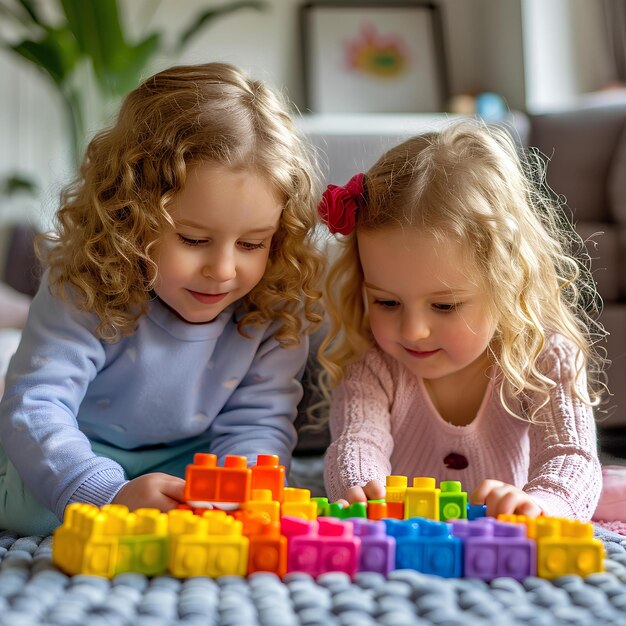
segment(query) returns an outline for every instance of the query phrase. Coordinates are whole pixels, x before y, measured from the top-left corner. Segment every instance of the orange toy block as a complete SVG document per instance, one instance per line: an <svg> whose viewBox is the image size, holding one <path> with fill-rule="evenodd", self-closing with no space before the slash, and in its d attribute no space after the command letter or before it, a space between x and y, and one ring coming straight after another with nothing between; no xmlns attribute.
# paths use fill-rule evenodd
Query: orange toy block
<svg viewBox="0 0 626 626"><path fill-rule="evenodd" d="M194 457L194 463L187 466L184 496L185 501L193 507L205 507L215 504L218 508L227 509L238 508L240 504L249 500L251 485L251 471L247 466L247 457L231 455L226 456L223 468L217 466L217 456L212 454L196 453Z"/></svg>
<svg viewBox="0 0 626 626"><path fill-rule="evenodd" d="M284 576L287 570L287 550L288 542L287 537L283 536L280 531L280 522L264 524L259 526L259 531L249 537L249 545L248 574L261 571L272 572L280 576Z"/></svg>
<svg viewBox="0 0 626 626"><path fill-rule="evenodd" d="M282 503L284 498L285 474L285 467L279 464L279 457L275 455L259 454L257 457L257 464L251 467L252 476L251 489L269 489L272 495L270 499Z"/></svg>
<svg viewBox="0 0 626 626"><path fill-rule="evenodd" d="M368 501L367 506L367 515L368 519L377 521L389 517L388 512L388 504L383 501Z"/></svg>

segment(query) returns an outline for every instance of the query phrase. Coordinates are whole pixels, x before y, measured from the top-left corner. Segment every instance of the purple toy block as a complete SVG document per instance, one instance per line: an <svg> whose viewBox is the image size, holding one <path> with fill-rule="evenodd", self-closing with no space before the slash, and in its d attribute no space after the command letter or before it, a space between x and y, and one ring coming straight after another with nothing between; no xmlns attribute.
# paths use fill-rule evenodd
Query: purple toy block
<svg viewBox="0 0 626 626"><path fill-rule="evenodd" d="M289 539L287 572L297 571L304 572L316 577L323 573L334 571L340 571L352 576L358 571L361 547L361 541L359 537L353 536L353 523L334 518L320 517L317 521L319 526L316 532L312 527L309 533L294 535Z"/></svg>
<svg viewBox="0 0 626 626"><path fill-rule="evenodd" d="M526 537L526 529L524 525L497 521L492 518L482 518L468 524L468 532L465 538L465 576L479 578L486 581L499 577L510 577L519 580L536 575L536 543Z"/></svg>
<svg viewBox="0 0 626 626"><path fill-rule="evenodd" d="M358 571L365 571L376 572L386 575L395 567L396 544L395 537L387 536L385 522L361 519L353 519L354 529L354 534L361 538L361 553Z"/></svg>

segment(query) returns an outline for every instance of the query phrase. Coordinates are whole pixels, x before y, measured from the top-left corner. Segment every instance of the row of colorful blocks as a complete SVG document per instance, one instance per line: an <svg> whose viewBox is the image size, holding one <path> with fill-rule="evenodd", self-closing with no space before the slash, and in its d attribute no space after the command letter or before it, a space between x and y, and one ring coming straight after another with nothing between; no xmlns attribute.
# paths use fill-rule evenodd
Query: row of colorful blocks
<svg viewBox="0 0 626 626"><path fill-rule="evenodd" d="M405 519L420 517L442 521L481 517L485 516L485 506L468 505L467 493L463 491L460 481L442 481L438 488L433 477L415 477L409 487L407 476L388 476L386 480L386 499L355 504L345 508L324 498L311 498L308 490L285 487L285 468L279 464L278 456L271 455L258 455L256 464L248 469L246 456L226 456L223 467L217 466L217 456L210 454L199 453L194 456L194 463L187 467L184 498L191 508L204 508L214 506L224 509L247 508L251 510L266 510L276 520L278 507L282 516L298 516L313 520L319 515L345 518L360 517L379 520L384 518Z"/></svg>
<svg viewBox="0 0 626 626"><path fill-rule="evenodd" d="M446 577L476 577L487 581L502 575L519 579L534 575L549 578L570 574L586 575L603 570L604 545L593 537L592 525L569 520L542 517L535 520L516 517L503 520L484 518L446 523L422 518L371 520L361 518L346 520L329 517L308 520L297 517L282 517L279 522L270 522L252 513L245 522L216 509L196 516L189 510L175 510L165 514L153 509L141 509L132 513L121 505L108 505L99 509L89 504L73 504L68 507L63 525L54 533L53 561L69 574L89 574L109 577L129 571L152 575L168 573L176 577L239 575L268 570L279 575L296 571L316 576L329 571L342 571L352 576L358 571L373 571L385 574L394 569L410 569Z"/></svg>

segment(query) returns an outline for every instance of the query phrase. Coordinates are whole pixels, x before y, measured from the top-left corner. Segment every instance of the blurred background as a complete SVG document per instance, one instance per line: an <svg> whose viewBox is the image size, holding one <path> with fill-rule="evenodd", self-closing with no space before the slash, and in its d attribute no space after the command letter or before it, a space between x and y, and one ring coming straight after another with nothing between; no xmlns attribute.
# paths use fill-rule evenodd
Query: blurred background
<svg viewBox="0 0 626 626"><path fill-rule="evenodd" d="M607 422L611 433L607 445L619 454L625 452L626 402L626 249L626 0L435 0L425 3L384 1L359 2L283 0L226 3L220 0L0 0L0 279L28 294L37 287L29 255L30 231L50 228L61 188L70 181L90 134L111 122L123 95L152 73L172 64L223 61L238 65L289 97L299 124L319 151L327 179L342 184L355 170L368 167L385 148L407 136L446 122L453 115L477 115L509 126L522 147L537 146L552 159L548 178L553 189L566 198L576 226L590 243L596 275L605 304L604 322L612 334L607 348L614 364L609 375L616 408ZM404 95L394 96L394 79Z"/></svg>

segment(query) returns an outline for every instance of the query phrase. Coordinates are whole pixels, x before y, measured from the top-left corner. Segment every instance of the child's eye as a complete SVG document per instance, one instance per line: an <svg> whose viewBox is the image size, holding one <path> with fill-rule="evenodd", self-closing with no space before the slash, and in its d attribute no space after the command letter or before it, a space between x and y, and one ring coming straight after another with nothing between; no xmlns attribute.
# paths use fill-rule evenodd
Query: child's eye
<svg viewBox="0 0 626 626"><path fill-rule="evenodd" d="M382 307L383 308L390 309L399 306L399 302L392 300L374 299L374 304L375 304Z"/></svg>
<svg viewBox="0 0 626 626"><path fill-rule="evenodd" d="M257 243L250 242L240 241L239 246L245 250L251 251L253 250L262 249L266 247L264 243L263 242Z"/></svg>
<svg viewBox="0 0 626 626"><path fill-rule="evenodd" d="M443 312L449 312L453 311L457 309L461 306L461 303L437 303L432 305L434 309Z"/></svg>
<svg viewBox="0 0 626 626"><path fill-rule="evenodd" d="M178 234L178 237L181 242L185 245L194 246L198 246L207 243L207 239L195 239L183 236L184 235Z"/></svg>

